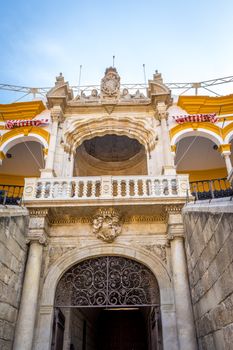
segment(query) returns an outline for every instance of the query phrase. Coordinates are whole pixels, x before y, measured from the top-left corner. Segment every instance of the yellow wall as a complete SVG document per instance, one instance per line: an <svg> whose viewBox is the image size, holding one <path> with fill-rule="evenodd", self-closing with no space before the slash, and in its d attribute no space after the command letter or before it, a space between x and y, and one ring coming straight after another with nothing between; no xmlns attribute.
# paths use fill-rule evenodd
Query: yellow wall
<svg viewBox="0 0 233 350"><path fill-rule="evenodd" d="M28 176L28 175L24 177L25 176L17 176L5 174L0 174L0 184L3 185L8 185L23 186L24 184L24 178L27 177L27 178L32 176Z"/></svg>
<svg viewBox="0 0 233 350"><path fill-rule="evenodd" d="M187 170L185 171L177 171L177 173L182 174L189 174L189 180L190 182L194 181L203 180L209 180L214 179L227 177L227 172L225 168L220 168L218 169L211 169L203 171L191 171Z"/></svg>

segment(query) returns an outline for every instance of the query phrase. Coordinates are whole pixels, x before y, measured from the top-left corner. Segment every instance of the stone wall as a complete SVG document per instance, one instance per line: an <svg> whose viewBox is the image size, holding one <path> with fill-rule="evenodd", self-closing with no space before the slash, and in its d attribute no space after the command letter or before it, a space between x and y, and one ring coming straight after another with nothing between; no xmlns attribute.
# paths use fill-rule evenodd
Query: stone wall
<svg viewBox="0 0 233 350"><path fill-rule="evenodd" d="M89 312L84 313L80 310L76 308L66 308L62 310L65 317L65 329L63 346L63 350L70 350L72 345L74 350L84 349L88 350L92 350L96 349L96 341L95 326L96 328L95 320L93 320L93 311L89 313L89 319L87 316ZM85 335L85 341L83 338Z"/></svg>
<svg viewBox="0 0 233 350"><path fill-rule="evenodd" d="M12 347L15 326L19 305L22 286L25 262L27 249L25 241L25 232L28 222L27 211L24 209L12 207L13 208L5 208L1 205L0 210L0 350L10 350Z"/></svg>
<svg viewBox="0 0 233 350"><path fill-rule="evenodd" d="M233 203L228 199L224 200L219 200L212 203L193 204L186 206L183 211L186 239L186 249L191 290L195 321L196 325L199 349L204 350L229 350L233 349L233 248Z"/></svg>

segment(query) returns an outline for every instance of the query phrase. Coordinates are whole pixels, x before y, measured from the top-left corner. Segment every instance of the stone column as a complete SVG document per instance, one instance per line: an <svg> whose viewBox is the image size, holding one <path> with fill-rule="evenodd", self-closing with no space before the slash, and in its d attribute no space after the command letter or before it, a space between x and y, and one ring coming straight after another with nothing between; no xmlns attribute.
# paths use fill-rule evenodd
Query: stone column
<svg viewBox="0 0 233 350"><path fill-rule="evenodd" d="M74 155L72 151L71 153L67 154L67 162L68 160L67 164L66 175L67 177L71 177L73 176L74 168Z"/></svg>
<svg viewBox="0 0 233 350"><path fill-rule="evenodd" d="M54 161L56 149L57 138L58 130L58 126L59 122L63 116L61 107L57 106L56 106L51 109L52 128L51 131L49 144L48 153L46 160L45 169L41 169L41 177L44 178L49 178L54 176L55 175L54 170Z"/></svg>
<svg viewBox="0 0 233 350"><path fill-rule="evenodd" d="M152 176L153 175L152 168L151 159L151 155L149 150L146 150L147 164L147 172L148 176Z"/></svg>
<svg viewBox="0 0 233 350"><path fill-rule="evenodd" d="M230 160L230 154L227 154L223 153L223 155L225 162L228 176L231 172L232 168L231 158Z"/></svg>
<svg viewBox="0 0 233 350"><path fill-rule="evenodd" d="M174 164L174 160L171 154L170 139L169 132L167 124L167 113L166 111L167 107L164 102L158 102L157 107L157 115L161 123L161 136L162 140L163 156L164 161L163 172L166 175L172 175L176 174L176 172Z"/></svg>
<svg viewBox="0 0 233 350"><path fill-rule="evenodd" d="M45 220L45 216L30 218L28 239L29 245L29 249L28 256L24 278L22 293L18 317L16 327L14 341L13 350L31 350L33 344L34 330L36 318L38 302L38 294L40 283L40 278L42 261L43 247L46 241L46 237L44 228Z"/></svg>
<svg viewBox="0 0 233 350"><path fill-rule="evenodd" d="M6 157L5 153L2 151L0 151L0 166L1 166L3 161Z"/></svg>
<svg viewBox="0 0 233 350"><path fill-rule="evenodd" d="M221 155L224 159L226 166L228 176L230 174L232 169L232 165L230 157L231 153L231 144L223 144L221 145L220 145L218 149L221 154Z"/></svg>
<svg viewBox="0 0 233 350"><path fill-rule="evenodd" d="M179 345L179 350L197 350L197 344L196 337L191 300L189 285L185 252L184 245L184 239L182 217L180 213L173 213L169 212L168 231L168 237L170 241L171 249L171 260L173 275L173 281L175 301L176 311L177 328Z"/></svg>

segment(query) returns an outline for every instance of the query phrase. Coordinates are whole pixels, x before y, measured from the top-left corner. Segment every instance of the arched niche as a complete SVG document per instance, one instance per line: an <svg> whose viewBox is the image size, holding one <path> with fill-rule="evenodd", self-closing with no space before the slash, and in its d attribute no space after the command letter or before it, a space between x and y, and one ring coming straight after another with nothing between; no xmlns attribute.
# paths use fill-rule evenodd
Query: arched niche
<svg viewBox="0 0 233 350"><path fill-rule="evenodd" d="M109 134L101 137L96 137L84 141L82 145L77 148L74 163L74 176L91 176L114 175L147 175L147 154L144 146L138 142L138 140L121 135Z"/></svg>

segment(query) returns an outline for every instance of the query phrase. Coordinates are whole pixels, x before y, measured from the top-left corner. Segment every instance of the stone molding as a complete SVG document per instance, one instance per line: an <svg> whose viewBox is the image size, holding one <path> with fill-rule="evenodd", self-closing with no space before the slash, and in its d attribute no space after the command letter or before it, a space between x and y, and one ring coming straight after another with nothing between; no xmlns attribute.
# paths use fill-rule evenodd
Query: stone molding
<svg viewBox="0 0 233 350"><path fill-rule="evenodd" d="M28 211L29 209L29 213L30 217L46 217L49 213L49 209L47 208L29 208Z"/></svg>
<svg viewBox="0 0 233 350"><path fill-rule="evenodd" d="M143 245L142 247L154 254L166 264L167 264L167 259L166 244L150 244L146 245Z"/></svg>
<svg viewBox="0 0 233 350"><path fill-rule="evenodd" d="M98 116L92 117L88 119L71 119L66 122L66 126L64 130L64 146L72 149L72 152L86 140L99 136L99 137L114 133L119 136L123 135L128 137L137 139L141 144L145 146L146 151L152 151L155 147L157 143L157 133L156 129L151 127L149 121L144 118L137 118L130 116L123 116L119 119L119 115L103 116Z"/></svg>
<svg viewBox="0 0 233 350"><path fill-rule="evenodd" d="M49 224L48 223L48 219L49 209L47 208L29 208L29 230L26 237L26 243L28 244L33 241L38 241L39 243L43 245L47 245L48 228Z"/></svg>
<svg viewBox="0 0 233 350"><path fill-rule="evenodd" d="M168 215L169 214L181 214L182 210L184 206L184 204L173 204L169 205L166 205L165 208L164 208Z"/></svg>
<svg viewBox="0 0 233 350"><path fill-rule="evenodd" d="M60 257L66 253L76 248L76 246L72 245L74 246L51 246L49 249L49 262L50 264L57 260Z"/></svg>
<svg viewBox="0 0 233 350"><path fill-rule="evenodd" d="M152 223L156 222L161 223L167 223L167 213L163 211L164 212L154 215L140 215L124 216L124 224L141 223ZM92 220L91 216L86 216L78 217L70 216L68 217L49 217L49 221L50 225L56 225L56 226L65 224L70 225L79 223L86 224L91 224Z"/></svg>

